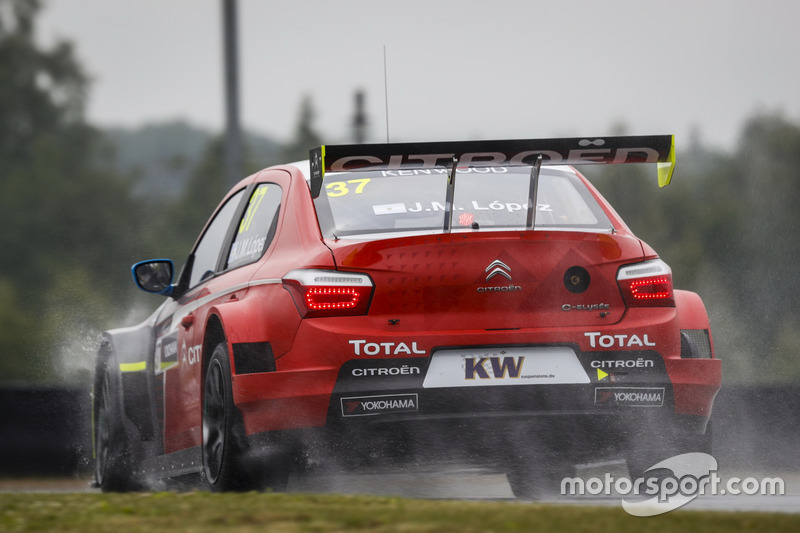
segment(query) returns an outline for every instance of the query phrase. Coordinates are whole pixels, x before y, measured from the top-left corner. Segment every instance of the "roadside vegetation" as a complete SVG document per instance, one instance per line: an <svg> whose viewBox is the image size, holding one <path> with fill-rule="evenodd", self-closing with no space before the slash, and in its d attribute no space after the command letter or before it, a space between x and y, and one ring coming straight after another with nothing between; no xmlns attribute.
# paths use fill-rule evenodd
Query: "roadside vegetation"
<svg viewBox="0 0 800 533"><path fill-rule="evenodd" d="M104 328L134 324L159 302L135 291L128 270L132 262L153 257L171 257L180 265L214 206L225 192L221 136L176 121L130 129L101 129L85 121L84 108L90 93L90 77L68 40L45 49L36 42L36 20L41 8L39 0L6 0L0 13L0 345L0 383L86 384L90 381L97 336ZM755 113L741 130L738 144L727 151L705 147L700 139L677 139L677 169L672 185L660 191L647 170L624 165L590 169L590 176L636 233L655 248L673 268L676 287L697 291L708 306L718 356L725 359L725 378L728 383L796 383L800 375L800 316L796 311L800 288L792 274L800 256L800 178L800 126L779 113ZM250 132L247 138L247 171L254 171L270 164L302 158L308 148L322 143L350 142L348 133L326 140L313 130L314 104L306 98L299 109L297 128L280 142ZM610 127L609 134L624 134L624 127Z"/></svg>
<svg viewBox="0 0 800 533"><path fill-rule="evenodd" d="M277 494L216 494L193 492L187 493L97 494L0 494L0 530L10 532L147 532L238 532L265 531L285 533L300 532L450 532L457 533L515 531L528 533L556 531L674 532L695 531L714 532L749 531L795 532L800 524L799 515L757 513L677 511L653 517L639 518L628 515L618 507L559 506L528 503L442 501L339 495Z"/></svg>

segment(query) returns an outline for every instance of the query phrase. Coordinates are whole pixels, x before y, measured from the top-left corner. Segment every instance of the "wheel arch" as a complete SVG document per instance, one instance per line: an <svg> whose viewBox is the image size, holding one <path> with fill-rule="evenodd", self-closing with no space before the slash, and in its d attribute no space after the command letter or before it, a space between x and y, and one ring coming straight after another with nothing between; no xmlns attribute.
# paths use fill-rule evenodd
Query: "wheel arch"
<svg viewBox="0 0 800 533"><path fill-rule="evenodd" d="M226 342L232 375L238 373L235 364L235 347L250 344L269 344L270 336L269 320L265 312L264 306L260 305L255 297L248 300L239 300L231 301L215 306L209 310L203 344L203 379L205 379L205 372L214 349L219 342Z"/></svg>
<svg viewBox="0 0 800 533"><path fill-rule="evenodd" d="M675 290L674 293L675 302L678 313L678 323L681 329L710 329L710 324L708 314L705 306L702 300L698 294L693 292L682 290Z"/></svg>
<svg viewBox="0 0 800 533"><path fill-rule="evenodd" d="M135 431L137 440L151 440L155 432L151 411L154 405L150 376L153 372L155 340L155 328L146 322L137 326L105 331L101 336L95 367L93 410L92 419L96 422L99 389L104 375L110 364L113 385L118 395L117 401L119 410L127 420L124 425L127 433Z"/></svg>
<svg viewBox="0 0 800 533"><path fill-rule="evenodd" d="M702 300L698 294L693 292L681 290L675 290L674 295L677 314L677 322L679 331L690 330L706 330L708 333L708 341L711 352L711 357L716 358L710 322L706 308Z"/></svg>
<svg viewBox="0 0 800 533"><path fill-rule="evenodd" d="M202 369L201 382L202 384L205 380L209 364L214 350L217 345L222 342L227 342L224 326L222 320L216 312L212 312L207 319L203 341L202 354ZM228 346L228 351L230 355L230 346Z"/></svg>

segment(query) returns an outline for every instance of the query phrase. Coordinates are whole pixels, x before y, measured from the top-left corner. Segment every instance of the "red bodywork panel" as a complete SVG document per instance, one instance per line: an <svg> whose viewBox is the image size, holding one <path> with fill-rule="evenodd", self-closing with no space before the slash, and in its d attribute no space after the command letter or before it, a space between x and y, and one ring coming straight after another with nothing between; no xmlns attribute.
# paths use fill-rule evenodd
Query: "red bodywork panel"
<svg viewBox="0 0 800 533"><path fill-rule="evenodd" d="M424 369L436 351L454 347L570 347L584 364L583 389L588 413L595 408L595 387L612 384L607 359L640 353L657 361L644 368L664 368L663 374L647 374L648 387L662 387L674 397L674 413L708 417L722 377L719 359L682 359L680 329L710 330L706 313L698 296L675 290L675 307L626 308L615 276L621 267L657 257L655 252L636 238L587 181L587 185L617 229L612 233L549 231L462 232L399 237L382 240L323 239L306 180L297 168L289 166L259 172L239 184L239 188L265 181L281 185L283 196L274 239L262 258L247 266L219 273L180 298L169 331L177 332L180 364L164 373L164 449L166 453L201 444L203 363L210 355L204 341L211 323L222 327L231 357L233 396L249 434L281 429L325 426L338 407L332 399L345 364L355 361L401 360L406 369L415 361ZM367 274L375 286L368 315L303 319L281 279L295 269L336 270ZM236 344L268 344L275 361L274 371L237 374L233 355ZM566 288L565 273L577 265L592 279L588 289L577 294ZM634 368L615 377L622 382L638 383ZM500 261L500 272L490 276L495 261ZM191 314L192 324L186 327L180 323Z"/></svg>

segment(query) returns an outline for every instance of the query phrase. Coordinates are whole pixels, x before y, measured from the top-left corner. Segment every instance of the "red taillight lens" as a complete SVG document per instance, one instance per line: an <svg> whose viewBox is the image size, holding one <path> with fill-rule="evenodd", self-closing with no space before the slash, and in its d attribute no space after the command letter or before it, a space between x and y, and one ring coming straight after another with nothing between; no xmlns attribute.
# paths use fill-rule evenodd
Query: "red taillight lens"
<svg viewBox="0 0 800 533"><path fill-rule="evenodd" d="M664 275L659 277L649 278L635 281L630 284L630 288L632 295L635 300L654 300L670 298L672 293L671 286L671 280Z"/></svg>
<svg viewBox="0 0 800 533"><path fill-rule="evenodd" d="M345 310L357 308L361 295L361 289L352 287L343 288L339 287L312 287L306 288L305 297L305 303L308 308L312 310Z"/></svg>
<svg viewBox="0 0 800 533"><path fill-rule="evenodd" d="M316 270L296 270L287 274L283 280L285 288L290 292L297 308L303 318L310 318L330 316L346 316L365 315L368 311L373 289L372 282L368 275Z"/></svg>
<svg viewBox="0 0 800 533"><path fill-rule="evenodd" d="M634 265L629 265L620 269L617 279L625 301L628 307L642 306L659 307L674 307L673 287L671 270L667 264L660 260L652 260Z"/></svg>

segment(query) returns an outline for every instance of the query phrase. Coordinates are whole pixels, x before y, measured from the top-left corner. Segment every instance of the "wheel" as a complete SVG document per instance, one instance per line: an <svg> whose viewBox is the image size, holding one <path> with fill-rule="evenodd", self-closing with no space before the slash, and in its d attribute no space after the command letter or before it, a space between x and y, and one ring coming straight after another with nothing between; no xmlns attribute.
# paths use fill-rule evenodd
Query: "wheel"
<svg viewBox="0 0 800 533"><path fill-rule="evenodd" d="M712 450L712 427L710 421L704 434L697 434L679 431L667 438L667 444L663 447L654 449L641 445L630 451L626 459L630 479L632 480L648 476L653 477L659 477L659 475L667 475L665 472L654 471L646 474L647 469L664 460L682 454L694 452L702 452L710 455Z"/></svg>
<svg viewBox="0 0 800 533"><path fill-rule="evenodd" d="M543 499L556 497L560 495L562 478L574 476L574 465L554 452L546 450L528 450L520 457L518 461L507 470L506 475L514 497L526 499Z"/></svg>
<svg viewBox="0 0 800 533"><path fill-rule="evenodd" d="M243 421L233 402L230 365L226 343L217 344L212 354L206 373L204 384L202 426L203 438L202 451L205 481L212 491L246 491L267 488L282 490L288 482L288 470L280 457L275 461L265 460L247 446Z"/></svg>
<svg viewBox="0 0 800 533"><path fill-rule="evenodd" d="M112 363L110 360L98 367L95 389L95 476L96 484L105 492L124 492L142 490L145 486L136 471L139 464L136 453L124 427L120 397Z"/></svg>

